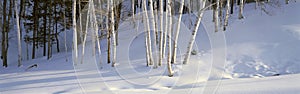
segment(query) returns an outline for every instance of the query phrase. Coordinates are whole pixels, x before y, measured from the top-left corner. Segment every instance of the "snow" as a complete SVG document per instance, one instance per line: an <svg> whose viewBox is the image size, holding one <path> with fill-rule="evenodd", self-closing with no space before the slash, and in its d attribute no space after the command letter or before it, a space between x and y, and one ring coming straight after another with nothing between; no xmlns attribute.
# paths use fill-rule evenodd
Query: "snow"
<svg viewBox="0 0 300 94"><path fill-rule="evenodd" d="M133 94L150 94L157 93L184 94L188 93L199 94L210 94L214 93L219 94L296 94L300 93L300 61L299 57L300 53L299 45L300 37L300 24L299 13L294 10L300 8L300 2L280 6L280 12L274 12L272 16L261 14L261 10L254 10L252 4L244 6L246 10L244 15L245 19L236 21L237 15L231 17L230 24L226 32L221 32L215 33L209 31L214 31L212 20L211 10L206 12L199 30L195 47L199 54L191 56L190 64L184 65L181 64L182 56L186 49L189 32L181 32L179 36L179 59L173 67L175 73L173 77L168 77L165 60L162 66L157 69L146 67L144 41L143 26L140 21L137 29L133 29L129 22L124 22L120 26L119 39L119 43L117 55L117 65L113 69L110 64L106 64L106 59L100 59L98 54L92 56L92 45L90 40L87 43L85 54L83 57L83 64L73 64L72 57L72 52L68 52L69 61L66 61L66 53L60 53L56 54L49 60L45 57L38 58L33 60L24 61L23 66L19 68L12 62L8 68L0 68L0 94L80 94L117 93L124 94L128 93ZM105 46L102 46L102 53L101 58L106 58ZM33 67L25 72L26 68L34 64L38 64L37 68ZM181 31L188 31L189 25L181 27ZM183 23L188 24L188 18L183 18ZM13 43L10 48L18 48ZM80 60L82 51L80 48L79 53ZM100 44L105 45L105 39ZM18 63L15 61L10 57L13 62ZM77 47L81 48L82 44ZM187 17L187 15L182 16Z"/></svg>

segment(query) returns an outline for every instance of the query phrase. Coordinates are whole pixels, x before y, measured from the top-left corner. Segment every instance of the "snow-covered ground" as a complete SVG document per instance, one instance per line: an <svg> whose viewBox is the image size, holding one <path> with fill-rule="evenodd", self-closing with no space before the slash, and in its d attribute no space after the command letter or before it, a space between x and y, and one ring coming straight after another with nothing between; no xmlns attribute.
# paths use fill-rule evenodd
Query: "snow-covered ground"
<svg viewBox="0 0 300 94"><path fill-rule="evenodd" d="M213 33L214 29L211 17L211 11L206 12L196 41L198 48L198 54L193 56L189 64L185 65L177 62L173 67L175 73L174 77L168 77L165 63L157 69L153 69L145 66L144 53L145 49L143 41L144 40L143 33L133 32L126 22L121 26L117 58L118 58L117 66L113 68L108 64L102 63L106 61L91 54L91 43L86 48L86 55L83 60L83 64L77 64L73 67L72 52L67 53L68 61L65 53L61 53L54 55L52 59L48 60L44 57L28 61L24 61L24 66L19 68L12 64L7 68L0 68L0 94L80 94L84 93L89 94L100 93L141 94L151 94L155 93L184 94L188 93L199 94L210 94L214 93L221 94L299 94L300 92L300 34L300 18L300 12L294 11L300 9L300 3L296 2L276 8L276 12L271 10L275 8L268 8L272 12L272 16L266 15L258 9L254 11L254 6L250 4L245 6L246 10L244 15L245 19L241 20L237 20L235 15L231 17L230 24L226 32ZM185 52L184 50L185 44L186 33L182 33L179 38L182 38L180 43L183 48L181 54ZM26 71L26 68L33 64L38 64L38 68L32 68ZM102 58L106 57L105 51L103 46ZM138 29L138 31L142 31L143 24ZM186 27L181 30L185 31ZM131 44L129 46L128 40Z"/></svg>

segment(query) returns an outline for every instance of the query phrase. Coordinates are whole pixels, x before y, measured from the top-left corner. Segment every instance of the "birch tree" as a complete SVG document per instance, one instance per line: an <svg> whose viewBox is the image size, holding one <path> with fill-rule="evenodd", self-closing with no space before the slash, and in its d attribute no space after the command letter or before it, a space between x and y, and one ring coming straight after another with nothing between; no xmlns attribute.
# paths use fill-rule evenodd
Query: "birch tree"
<svg viewBox="0 0 300 94"><path fill-rule="evenodd" d="M113 0L110 0L110 5L111 9L110 13L111 11L111 18L110 16L111 20L111 31L112 35L113 49L113 56L112 67L114 67L116 62L116 49L117 51L116 46L116 39L115 30L114 26L115 28L114 24L115 26L114 17L114 9Z"/></svg>
<svg viewBox="0 0 300 94"><path fill-rule="evenodd" d="M111 63L110 55L112 55L110 53L111 49L110 44L111 46L110 41L111 27L109 22L110 14L110 0L107 0L107 15L106 13L107 17L106 15L106 21L107 35L107 62L108 64Z"/></svg>
<svg viewBox="0 0 300 94"><path fill-rule="evenodd" d="M180 26L182 15L184 4L184 0L181 0L180 5L181 3L179 10L179 15L177 24L176 29L174 40L173 49L173 51L171 63L175 63L176 62L177 48L178 45L177 45L179 33L180 31Z"/></svg>
<svg viewBox="0 0 300 94"><path fill-rule="evenodd" d="M73 12L72 16L73 20L73 43L74 49L73 47L74 51L74 55L75 53L74 60L75 64L79 63L78 62L78 58L77 43L77 38L76 23L76 0L73 0Z"/></svg>
<svg viewBox="0 0 300 94"><path fill-rule="evenodd" d="M93 40L96 40L97 44L99 58L100 60L99 59L99 64L102 64L101 59L102 61L101 56L101 47L99 38L99 34L98 29L99 31L98 24L96 14L96 12L94 4L92 4L92 15L93 13L92 18L92 24L94 29L94 33L95 37L93 37ZM101 1L99 1L100 11L102 9L101 6ZM103 18L102 17L100 14L101 17L99 18Z"/></svg>
<svg viewBox="0 0 300 94"><path fill-rule="evenodd" d="M131 0L132 5L131 3L132 13L132 17L134 29L135 27L135 0Z"/></svg>
<svg viewBox="0 0 300 94"><path fill-rule="evenodd" d="M163 54L163 35L164 37L163 28L163 0L159 0L159 14L160 18L159 16L160 20L160 23L159 21L160 25L160 31L159 29L160 33L160 38L159 51L159 55L158 66L161 66L162 62Z"/></svg>
<svg viewBox="0 0 300 94"><path fill-rule="evenodd" d="M147 7L146 0L143 0L141 1L143 5L142 4L144 15L144 17L143 17L146 23L144 23L144 25L146 29L145 28L147 35L145 36L147 39L146 44L146 48L148 52L149 53L145 53L148 54L149 57L147 57L149 60L149 62L147 62L147 65L153 65L152 49L151 42L151 37L150 28L148 16Z"/></svg>
<svg viewBox="0 0 300 94"><path fill-rule="evenodd" d="M48 42L48 46L47 44L48 48L47 47L48 50L47 57L48 61L52 56L52 42L51 44L52 41L51 36L52 32L51 29L52 19L50 17L49 21L47 22L49 22L48 35L48 40L47 38ZM52 4L52 2L54 1L50 1L50 7L52 7L53 2ZM50 8L49 13L52 13L53 10L51 9L53 8ZM54 27L53 25L53 29L54 31ZM53 15L49 16L51 17ZM37 25L36 23L35 25Z"/></svg>
<svg viewBox="0 0 300 94"><path fill-rule="evenodd" d="M165 7L166 5L165 17L165 21L164 25L165 23L164 34L164 39L163 43L164 41L163 46L163 54L162 52L163 57L165 57L166 49L167 44L166 46L167 43L167 33L169 32L167 32L170 28L167 26L169 22L168 19L169 21L168 16L169 12L172 12L168 10L168 1L164 2L166 3Z"/></svg>
<svg viewBox="0 0 300 94"><path fill-rule="evenodd" d="M79 10L79 14L78 12L79 16L79 31L81 31L77 33L80 35L79 39L80 37L81 43L83 40L83 36L81 35L85 35L81 33L83 32L82 27L83 29L82 22L82 15L81 8L82 10L81 5L81 0L77 0L79 1L78 4L79 8L78 6Z"/></svg>
<svg viewBox="0 0 300 94"><path fill-rule="evenodd" d="M168 10L167 8L168 12L169 24L168 23L169 30L167 31L168 33L168 58L167 62L168 70L168 76L171 77L173 76L173 73L171 63L171 55L172 51L171 53L172 49L171 47L172 39L171 41L172 36L171 38L172 33L172 29L170 28L174 27L172 25L172 20L171 15L172 17L171 8L171 1L169 0L167 0L167 6Z"/></svg>
<svg viewBox="0 0 300 94"><path fill-rule="evenodd" d="M16 20L15 18L17 26L17 33L18 47L18 66L19 68L22 64L21 62L22 60L22 55L21 40L20 29L20 25L19 21L20 21L18 13L17 4L15 1L15 7L14 5L15 11Z"/></svg>
<svg viewBox="0 0 300 94"><path fill-rule="evenodd" d="M92 3L91 4L92 0L89 0L88 3L88 7L87 12L86 16L87 14L86 18L85 29L83 33L84 37L83 36L82 49L81 64L83 63L83 59L85 52L85 48L87 36L88 31L89 27L87 26L89 26L90 14L91 5Z"/></svg>
<svg viewBox="0 0 300 94"><path fill-rule="evenodd" d="M215 4L216 8L214 10L214 18L215 28L215 32L218 32L219 18L220 15L219 15L220 1L221 0L216 0L216 6Z"/></svg>
<svg viewBox="0 0 300 94"><path fill-rule="evenodd" d="M187 64L189 61L193 45L197 34L198 29L204 13L206 0L203 0L201 9L202 10L198 11L198 18L195 25L194 30L192 32L192 36L190 40L187 48L187 53L186 51L185 57L183 63L183 64Z"/></svg>
<svg viewBox="0 0 300 94"><path fill-rule="evenodd" d="M245 0L240 0L239 13L238 19L243 19L244 18L243 15L244 1Z"/></svg>
<svg viewBox="0 0 300 94"><path fill-rule="evenodd" d="M66 63L68 60L68 54L67 41L67 33L66 28L67 30L66 24L67 26L66 21L66 15L65 17L67 9L67 8L65 5L63 13L64 15L63 14L64 22L64 40L65 44L64 42L66 56ZM65 3L65 0L62 1Z"/></svg>
<svg viewBox="0 0 300 94"><path fill-rule="evenodd" d="M149 0L150 10L150 16L151 24L153 32L154 35L155 33L153 40L154 38L154 44L153 42L154 46L154 57L156 57L152 60L154 60L154 68L157 68L157 50L156 47L157 49L156 41L157 37L156 39L157 35L156 37L157 32L156 29L156 24L155 26L156 22L154 18L154 13L153 9L154 11L153 5L153 1L151 0Z"/></svg>
<svg viewBox="0 0 300 94"><path fill-rule="evenodd" d="M226 7L226 14L224 22L223 30L225 31L227 26L228 26L228 22L230 11L230 5L231 1L230 3L231 0L227 0Z"/></svg>

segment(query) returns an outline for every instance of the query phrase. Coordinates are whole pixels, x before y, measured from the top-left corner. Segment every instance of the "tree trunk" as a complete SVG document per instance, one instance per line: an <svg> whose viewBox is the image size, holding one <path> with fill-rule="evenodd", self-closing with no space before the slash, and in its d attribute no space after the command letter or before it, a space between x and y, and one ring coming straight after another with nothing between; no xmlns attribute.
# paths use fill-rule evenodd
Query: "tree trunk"
<svg viewBox="0 0 300 94"><path fill-rule="evenodd" d="M230 0L231 4L229 5L231 6L230 9L230 14L233 14L234 0Z"/></svg>
<svg viewBox="0 0 300 94"><path fill-rule="evenodd" d="M167 40L168 36L167 37L168 33L169 28L170 29L168 25L169 25L169 21L168 16L169 12L170 12L168 8L168 2L170 1L166 0L165 3L166 10L165 13L165 22L164 35L163 51L162 55L164 56L162 57L165 57Z"/></svg>
<svg viewBox="0 0 300 94"><path fill-rule="evenodd" d="M55 20L55 32L54 37L55 35L56 44L57 52L60 52L59 43L58 34L59 36L58 31L58 20L59 18L57 16L57 10L56 12L57 6L57 1L54 1L55 3L54 9L55 17L54 16Z"/></svg>
<svg viewBox="0 0 300 94"><path fill-rule="evenodd" d="M101 65L102 64L101 60L102 62L101 53L101 49L99 37L99 31L98 33L99 28L98 30L98 24L96 16L95 12L96 14L96 12L94 4L92 4L92 9L93 19L92 17L93 21L92 19L93 23L93 28L95 28L94 32L95 36L95 38L92 38L96 40L97 44L99 59L99 64ZM99 1L100 11L102 9L101 6L101 1ZM101 16L100 18L102 18Z"/></svg>
<svg viewBox="0 0 300 94"><path fill-rule="evenodd" d="M6 45L5 41L6 43L6 33L9 31L5 28L8 27L5 25L9 25L7 23L6 17L7 19L6 10L7 0L4 0L3 3L3 18L2 16L3 21L3 25L2 29L3 27L2 31L3 29L2 36L2 43L1 54L1 58L3 62L3 67L8 67L7 60L7 56L6 49L7 49Z"/></svg>
<svg viewBox="0 0 300 94"><path fill-rule="evenodd" d="M38 0L34 0L33 13L34 11L34 26L33 35L32 40L33 38L32 52L32 59L35 59L35 55L36 45L36 39L38 27L39 22L38 19Z"/></svg>
<svg viewBox="0 0 300 94"><path fill-rule="evenodd" d="M183 64L187 64L189 61L191 53L192 48L196 37L199 26L203 16L205 6L206 0L203 0L202 6L201 9L202 7L201 11L198 12L198 18L195 25L194 30L192 32L192 38L191 38L187 48L187 53L186 51L185 57L183 63Z"/></svg>
<svg viewBox="0 0 300 94"><path fill-rule="evenodd" d="M218 32L219 18L220 15L219 15L220 1L221 0L216 0L216 4L214 10L214 20L215 28L215 32Z"/></svg>
<svg viewBox="0 0 300 94"><path fill-rule="evenodd" d="M134 29L136 27L135 24L135 11L136 13L135 4L135 0L131 0L132 5L131 3L132 13L132 18Z"/></svg>
<svg viewBox="0 0 300 94"><path fill-rule="evenodd" d="M243 19L244 18L243 15L243 10L244 4L244 0L240 0L240 6L239 11L239 15L238 19Z"/></svg>
<svg viewBox="0 0 300 94"><path fill-rule="evenodd" d="M231 0L228 0L226 5L227 9L226 10L226 14L224 22L223 30L225 31L227 26L228 26L228 22L230 10L231 7L230 6Z"/></svg>
<svg viewBox="0 0 300 94"><path fill-rule="evenodd" d="M110 4L111 10L111 23L112 27L111 25L112 35L113 49L113 54L112 67L114 67L116 63L116 37L115 32L115 28L114 24L115 26L114 14L114 10L113 6L114 8L113 1L114 0L111 0Z"/></svg>
<svg viewBox="0 0 300 94"><path fill-rule="evenodd" d="M74 60L75 66L78 62L78 58L77 43L77 38L76 23L76 0L73 0L73 15L72 13L73 21L73 31L74 29L73 34L73 41L74 51L75 57L74 55Z"/></svg>
<svg viewBox="0 0 300 94"><path fill-rule="evenodd" d="M43 6L44 10L43 21L44 21L43 26L44 26L43 30L44 28L43 33L44 33L43 36L43 46L44 44L43 49L43 56L47 56L46 55L47 50L46 52L46 47L47 39L46 41L47 35L47 17L48 11L47 13L48 9L47 11L47 5L45 5Z"/></svg>
<svg viewBox="0 0 300 94"><path fill-rule="evenodd" d="M147 48L149 53L148 54L149 58L148 56L149 62L148 61L149 64L147 65L153 65L152 49L151 42L151 37L150 28L148 16L147 7L146 0L141 1L143 2L143 3L142 7L143 5L144 18L146 23L143 24L146 24L145 27L146 28L148 29L145 29L147 34L148 35L144 37L147 37L147 43L146 50Z"/></svg>
<svg viewBox="0 0 300 94"><path fill-rule="evenodd" d="M121 12L122 6L122 2L121 2L118 0L114 1L117 3L113 5L117 5L116 6L114 10L116 19L115 25L114 29L115 27L115 33L116 38L115 42L116 40L116 45L118 45L118 29L121 18Z"/></svg>
<svg viewBox="0 0 300 94"><path fill-rule="evenodd" d="M90 28L88 27L90 19L89 16L90 16L90 12L91 0L89 0L88 3L88 7L86 17L85 29L83 33L84 37L83 35L82 49L81 64L83 63L85 51L86 42L88 30Z"/></svg>
<svg viewBox="0 0 300 94"><path fill-rule="evenodd" d="M110 53L111 48L110 46L111 44L110 43L110 39L111 35L110 37L111 31L111 25L109 21L110 15L110 0L107 0L107 15L106 20L107 34L107 62L108 64L111 63L110 55L111 51Z"/></svg>
<svg viewBox="0 0 300 94"><path fill-rule="evenodd" d="M79 10L78 9L79 13L78 12L79 16L79 32L77 31L80 36L79 39L80 37L80 42L82 42L84 37L83 31L82 28L83 30L82 21L82 15L81 8L82 10L81 5L81 0L77 0L80 2L78 2Z"/></svg>
<svg viewBox="0 0 300 94"><path fill-rule="evenodd" d="M22 19L25 15L25 9L26 11L25 6L25 0L21 0L20 3L19 19L20 31L20 36L22 36L22 33L23 29L22 28L24 27L20 27L24 25L23 24ZM18 14L17 12L16 14ZM22 25L21 25L21 24L22 24Z"/></svg>
<svg viewBox="0 0 300 94"><path fill-rule="evenodd" d="M65 17L66 13L67 5L65 4L65 0L63 0L63 4L61 4L65 6L64 9L63 13L64 15L63 14L64 22L64 44L66 56L66 62L68 62L68 54L67 41L67 32L66 28L67 30L66 24L67 26L66 21L66 15Z"/></svg>
<svg viewBox="0 0 300 94"><path fill-rule="evenodd" d="M169 28L168 33L168 58L167 62L168 70L168 76L171 77L173 76L173 73L171 63L171 52L172 54L171 50L172 51L171 45L172 41L171 37L172 39L171 34L172 36L172 29L170 28L173 28L172 23L172 17L171 8L171 4L170 0L167 0L168 11L169 25L168 23Z"/></svg>
<svg viewBox="0 0 300 94"><path fill-rule="evenodd" d="M22 59L22 53L21 42L20 27L20 22L19 24L20 21L18 13L17 4L15 1L15 7L14 5L15 9L16 20L17 28L17 33L18 47L18 66L19 68L22 64L22 61L21 63Z"/></svg>
<svg viewBox="0 0 300 94"><path fill-rule="evenodd" d="M157 48L156 41L157 37L156 39L157 35L156 27L155 23L156 23L154 16L154 12L153 9L154 11L153 5L153 1L151 0L149 0L150 8L150 19L153 32L154 35L155 33L154 38L154 44L153 42L154 46L154 57L156 58L153 58L154 64L153 68L157 68L158 67L157 64L158 66L157 61Z"/></svg>
<svg viewBox="0 0 300 94"><path fill-rule="evenodd" d="M158 64L160 67L162 63L163 53L163 34L164 36L163 29L163 0L159 0L159 8L160 14L159 12L160 18L159 16L160 20L160 31L159 29L160 33L160 37L159 52L159 59Z"/></svg>
<svg viewBox="0 0 300 94"><path fill-rule="evenodd" d="M49 24L48 33L48 37L47 42L48 40L48 46L47 44L48 48L48 52L47 59L50 59L52 56L51 57L52 53L52 38L51 40L52 34L51 25L53 24L52 21L51 17L52 19L52 15L50 14L49 17ZM50 3L50 8L51 6L49 13L51 13L52 13L52 4L53 4L51 0ZM53 29L54 31L54 26Z"/></svg>
<svg viewBox="0 0 300 94"><path fill-rule="evenodd" d="M176 61L177 50L177 46L178 38L180 30L180 26L182 15L184 4L184 0L181 0L180 5L181 3L180 7L179 12L178 22L176 27L178 27L176 29L174 41L173 48L173 50L172 53L173 51L171 63L175 63Z"/></svg>

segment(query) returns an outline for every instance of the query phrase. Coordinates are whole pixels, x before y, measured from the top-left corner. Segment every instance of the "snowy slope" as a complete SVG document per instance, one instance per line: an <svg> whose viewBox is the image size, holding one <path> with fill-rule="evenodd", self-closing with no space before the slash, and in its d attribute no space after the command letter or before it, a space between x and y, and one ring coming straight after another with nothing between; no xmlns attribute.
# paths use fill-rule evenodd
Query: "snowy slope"
<svg viewBox="0 0 300 94"><path fill-rule="evenodd" d="M96 66L92 67L89 65L95 65L92 63L85 63L77 67L77 73L75 73L71 62L66 62L64 56L57 54L52 60L48 61L42 58L31 62L26 62L26 66L38 62L38 68L33 68L28 71L24 71L25 67L15 70L13 66L8 69L1 69L1 75L0 88L1 94L80 94L84 93L88 94L105 93L119 93L123 94L127 93L134 94L144 93L142 94L165 93L187 94L185 92L190 92L194 94L198 94L204 91L209 93L211 88L217 88L216 93L219 94L291 94L298 94L300 91L298 82L300 78L299 74L261 78L246 78L222 80L220 84L216 86L208 84L207 83L213 84L219 82L215 80L207 81L207 75L204 73L208 67L203 61L196 62L193 59L192 61L199 64L199 66L195 66L191 64L182 67L181 75L176 75L172 78L165 76L166 73L160 74L162 69L157 69L147 73L132 73L122 74L122 78L117 71L130 71L132 66L127 66L119 67L117 70L112 68L108 65L105 65L100 71L94 70ZM202 72L197 77L193 71L201 68ZM147 71L141 62L137 70L143 71L141 70ZM205 59L205 56L201 57Z"/></svg>

